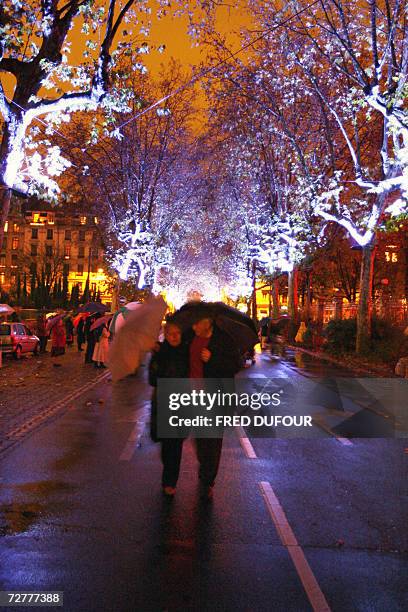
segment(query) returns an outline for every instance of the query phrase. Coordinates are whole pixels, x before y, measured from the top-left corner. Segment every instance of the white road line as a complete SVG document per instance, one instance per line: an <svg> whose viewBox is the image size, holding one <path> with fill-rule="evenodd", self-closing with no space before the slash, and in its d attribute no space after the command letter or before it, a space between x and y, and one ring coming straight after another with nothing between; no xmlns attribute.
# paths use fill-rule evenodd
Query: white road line
<svg viewBox="0 0 408 612"><path fill-rule="evenodd" d="M142 418L147 416L146 414L147 408L140 408L134 416L136 421L135 425L131 432L123 450L119 458L119 461L130 461L132 458L136 449L139 444L145 428L146 422L146 418Z"/></svg>
<svg viewBox="0 0 408 612"><path fill-rule="evenodd" d="M314 612L330 612L330 607L307 561L302 549L299 545L287 519L283 509L269 482L260 482L259 485L267 507L271 516L283 545L286 547L295 567Z"/></svg>
<svg viewBox="0 0 408 612"><path fill-rule="evenodd" d="M334 438L340 443L343 445L348 446L354 446L352 442L349 439L342 437L337 436L330 428L323 423L319 417L313 416L312 418L312 422L322 429L324 431Z"/></svg>
<svg viewBox="0 0 408 612"><path fill-rule="evenodd" d="M236 426L235 430L237 434L242 448L247 457L247 458L254 459L258 458L254 449L242 426Z"/></svg>

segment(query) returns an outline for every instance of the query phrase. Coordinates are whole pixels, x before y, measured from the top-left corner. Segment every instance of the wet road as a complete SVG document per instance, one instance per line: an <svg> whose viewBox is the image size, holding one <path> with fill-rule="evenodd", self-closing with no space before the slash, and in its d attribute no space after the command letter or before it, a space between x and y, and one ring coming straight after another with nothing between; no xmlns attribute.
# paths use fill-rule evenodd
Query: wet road
<svg viewBox="0 0 408 612"><path fill-rule="evenodd" d="M314 439L239 438L235 431L226 437L213 503L200 502L197 489L196 462L192 446L186 443L177 495L171 503L161 496L158 447L150 441L146 430L150 392L141 375L112 386L106 379L76 398L61 417L41 426L0 459L0 586L2 590L64 590L64 611L196 610L289 611L323 610L394 611L407 609L407 468L406 439L346 439L334 431L338 410L315 409L323 415ZM258 365L243 372L241 376L285 378L298 385L316 376L352 375L320 362L272 361L266 354L258 356Z"/></svg>

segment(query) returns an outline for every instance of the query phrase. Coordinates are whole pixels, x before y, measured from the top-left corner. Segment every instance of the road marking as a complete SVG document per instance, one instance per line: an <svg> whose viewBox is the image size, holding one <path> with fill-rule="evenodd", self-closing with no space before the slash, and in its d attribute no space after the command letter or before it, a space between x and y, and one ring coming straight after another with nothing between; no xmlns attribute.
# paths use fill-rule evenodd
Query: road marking
<svg viewBox="0 0 408 612"><path fill-rule="evenodd" d="M348 446L353 446L353 443L347 438L342 437L338 436L327 426L322 421L320 417L314 416L312 418L312 422L322 429L324 431L334 438L340 443L343 445Z"/></svg>
<svg viewBox="0 0 408 612"><path fill-rule="evenodd" d="M259 486L265 502L283 545L286 547L295 567L314 612L330 612L330 607L309 565L301 547L299 545L287 519L283 509L269 482L260 482Z"/></svg>
<svg viewBox="0 0 408 612"><path fill-rule="evenodd" d="M136 423L132 430L130 434L123 450L119 458L119 461L130 461L132 458L137 447L141 445L141 439L143 435L145 428L147 419L147 415L149 411L146 405L149 402L144 402L145 406L138 409L133 417L135 419Z"/></svg>
<svg viewBox="0 0 408 612"><path fill-rule="evenodd" d="M254 459L258 458L254 449L242 426L236 426L235 430L237 434L242 448L247 457L247 458Z"/></svg>

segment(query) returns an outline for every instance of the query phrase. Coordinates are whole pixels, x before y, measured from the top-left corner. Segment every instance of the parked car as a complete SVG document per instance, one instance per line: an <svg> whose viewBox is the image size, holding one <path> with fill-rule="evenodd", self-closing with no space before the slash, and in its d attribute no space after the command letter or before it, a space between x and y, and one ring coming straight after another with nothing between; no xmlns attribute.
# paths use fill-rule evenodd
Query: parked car
<svg viewBox="0 0 408 612"><path fill-rule="evenodd" d="M31 352L36 355L39 351L40 341L38 337L31 332L29 328L22 323L16 322L0 322L0 348L3 353L12 353L16 359L20 359L23 353L27 353Z"/></svg>

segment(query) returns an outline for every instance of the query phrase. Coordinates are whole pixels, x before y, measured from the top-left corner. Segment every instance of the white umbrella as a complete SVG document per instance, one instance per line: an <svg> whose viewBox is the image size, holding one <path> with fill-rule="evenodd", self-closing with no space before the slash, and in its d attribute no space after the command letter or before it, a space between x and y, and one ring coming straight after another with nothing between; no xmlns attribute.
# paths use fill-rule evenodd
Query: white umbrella
<svg viewBox="0 0 408 612"><path fill-rule="evenodd" d="M145 302L136 310L128 314L123 325L115 335L109 351L108 365L111 371L113 382L117 381L132 373L138 368L145 353L153 348L158 336L163 317L167 309L167 304L161 296L159 297L152 297Z"/></svg>
<svg viewBox="0 0 408 612"><path fill-rule="evenodd" d="M14 312L15 312L15 310L7 304L0 304L0 314L10 314Z"/></svg>
<svg viewBox="0 0 408 612"><path fill-rule="evenodd" d="M112 320L109 327L109 331L111 332L112 336L119 331L119 330L124 324L127 318L131 311L137 310L142 304L139 302L129 302L113 314Z"/></svg>

